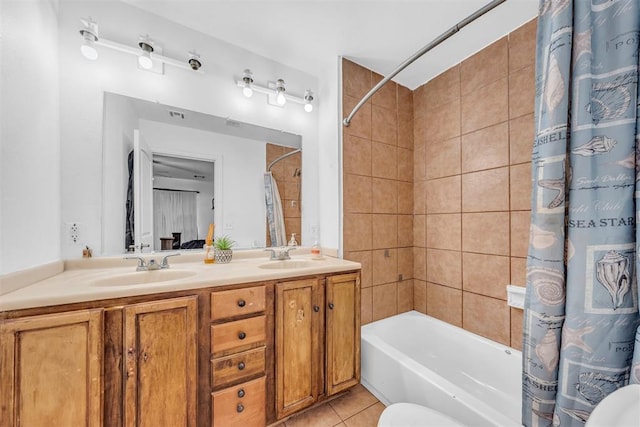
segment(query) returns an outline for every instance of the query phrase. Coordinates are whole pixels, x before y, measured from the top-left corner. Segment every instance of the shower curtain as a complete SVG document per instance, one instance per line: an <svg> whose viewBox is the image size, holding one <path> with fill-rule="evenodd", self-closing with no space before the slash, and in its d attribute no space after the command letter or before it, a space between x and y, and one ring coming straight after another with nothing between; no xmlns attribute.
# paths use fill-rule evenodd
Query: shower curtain
<svg viewBox="0 0 640 427"><path fill-rule="evenodd" d="M283 246L287 244L282 205L276 181L271 172L265 172L264 175L265 199L266 205L267 219L270 237L270 243L272 247Z"/></svg>
<svg viewBox="0 0 640 427"><path fill-rule="evenodd" d="M541 0L537 39L535 129L532 175L532 212L527 272L527 291L524 316L523 357L523 425L528 426L582 426L596 405L606 396L629 382L640 382L640 345L637 331L639 322L636 248L639 241L635 226L638 210L637 198L640 193L639 143L638 82L640 18L640 0Z"/></svg>
<svg viewBox="0 0 640 427"><path fill-rule="evenodd" d="M154 220L154 250L161 250L160 238L165 237L172 237L174 232L180 232L182 242L188 242L198 238L197 225L198 221L197 214L197 193L192 191L166 190L154 189L153 194Z"/></svg>

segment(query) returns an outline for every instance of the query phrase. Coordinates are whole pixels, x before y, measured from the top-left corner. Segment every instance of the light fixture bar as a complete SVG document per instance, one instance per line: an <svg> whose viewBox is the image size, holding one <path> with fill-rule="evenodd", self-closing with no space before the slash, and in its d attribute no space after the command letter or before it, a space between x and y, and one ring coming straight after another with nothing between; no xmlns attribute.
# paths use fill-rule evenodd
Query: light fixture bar
<svg viewBox="0 0 640 427"><path fill-rule="evenodd" d="M274 95L274 89L266 87L253 83L251 83L251 87L253 91L267 95ZM285 92L284 95L287 101L291 101L300 104L304 105L306 102L304 98L290 94ZM241 88L245 88L245 82L241 79L237 81L237 86Z"/></svg>
<svg viewBox="0 0 640 427"><path fill-rule="evenodd" d="M95 45L101 46L122 52L138 56L141 51L139 47L130 46L109 40L100 37L95 43ZM180 61L152 52L149 56L154 60L161 61L161 62L187 70L199 73L204 74L203 69L193 70L189 63Z"/></svg>

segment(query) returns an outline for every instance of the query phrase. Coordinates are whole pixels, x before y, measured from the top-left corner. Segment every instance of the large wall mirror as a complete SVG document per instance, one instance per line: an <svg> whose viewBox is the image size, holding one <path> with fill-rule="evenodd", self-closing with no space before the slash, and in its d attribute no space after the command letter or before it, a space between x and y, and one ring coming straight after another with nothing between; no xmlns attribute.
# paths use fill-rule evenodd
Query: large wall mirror
<svg viewBox="0 0 640 427"><path fill-rule="evenodd" d="M215 223L216 235L228 234L237 244L237 248L255 248L269 246L271 241L266 219L264 175L269 165L279 187L287 231L300 233L301 179L300 153L284 156L301 148L301 136L281 131L112 93L105 93L103 125L103 169L102 254L125 253L130 246L143 247L143 252L173 249L200 249L210 223Z"/></svg>

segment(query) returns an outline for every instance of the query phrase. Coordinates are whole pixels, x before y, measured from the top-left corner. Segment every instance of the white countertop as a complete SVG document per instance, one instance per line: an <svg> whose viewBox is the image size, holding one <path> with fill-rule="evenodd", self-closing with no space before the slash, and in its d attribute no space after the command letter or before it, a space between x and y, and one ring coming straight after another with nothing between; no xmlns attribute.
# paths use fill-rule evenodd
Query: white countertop
<svg viewBox="0 0 640 427"><path fill-rule="evenodd" d="M137 261L118 258L100 258L67 262L63 272L4 294L0 296L0 312L11 310L150 294L280 279L318 274L356 270L362 268L359 263L326 256L319 260L312 260L308 252L302 250L300 254L291 253L291 260L301 266L296 268L270 269L259 267L278 261L270 261L266 253L261 251L234 252L233 260L227 264L204 264L202 254L191 253L169 258L170 269L160 271L178 275L188 273L188 277L149 283L118 285L110 284L109 280L153 273L145 271L135 272ZM144 254L144 258L154 258L159 261L165 254Z"/></svg>

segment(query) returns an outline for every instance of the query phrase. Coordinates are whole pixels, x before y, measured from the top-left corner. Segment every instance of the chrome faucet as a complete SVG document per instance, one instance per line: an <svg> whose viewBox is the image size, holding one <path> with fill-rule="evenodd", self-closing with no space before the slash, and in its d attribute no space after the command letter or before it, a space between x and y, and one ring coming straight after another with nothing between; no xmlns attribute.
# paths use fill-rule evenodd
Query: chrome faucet
<svg viewBox="0 0 640 427"><path fill-rule="evenodd" d="M281 247L271 247L265 248L265 251L269 251L271 252L270 256L270 260L286 260L290 259L289 251L297 248L294 246L283 246Z"/></svg>
<svg viewBox="0 0 640 427"><path fill-rule="evenodd" d="M175 253L173 254L169 254L163 257L162 261L159 263L154 259L145 260L145 258L136 256L126 257L123 259L137 259L138 263L135 271L147 271L163 269L169 268L168 258L174 256L179 256L181 253Z"/></svg>

